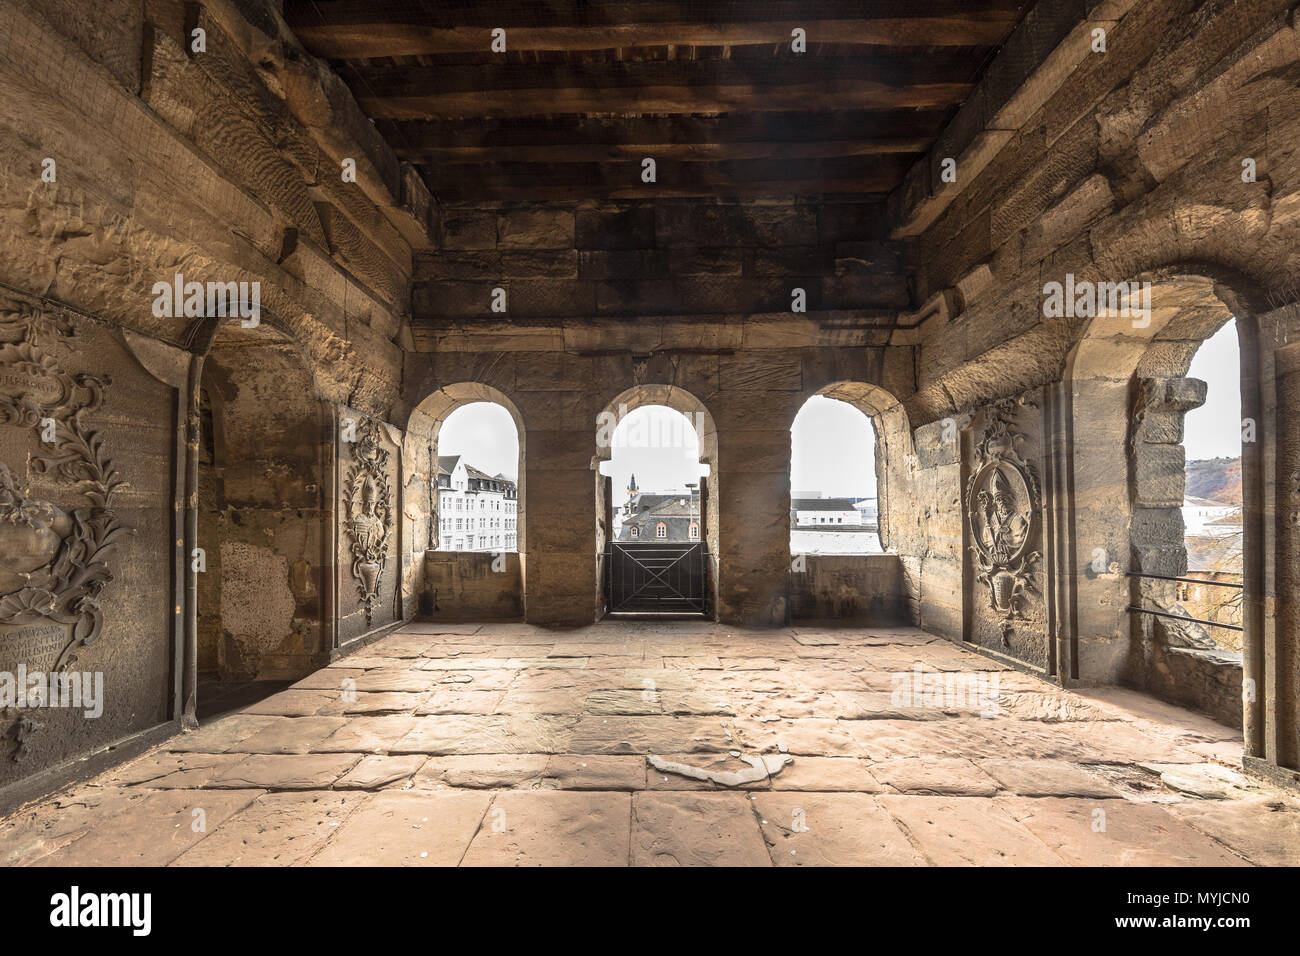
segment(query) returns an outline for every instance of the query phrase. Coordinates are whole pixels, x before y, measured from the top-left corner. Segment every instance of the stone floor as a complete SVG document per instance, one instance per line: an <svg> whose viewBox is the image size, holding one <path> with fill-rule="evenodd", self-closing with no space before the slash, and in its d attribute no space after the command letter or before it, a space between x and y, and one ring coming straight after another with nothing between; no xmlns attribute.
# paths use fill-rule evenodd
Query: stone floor
<svg viewBox="0 0 1300 956"><path fill-rule="evenodd" d="M746 631L707 623L608 622L562 634L522 625L411 625L277 694L0 821L0 865L531 865L1300 864L1300 799L1241 776L1239 733L1205 718L1119 688L1066 692L914 629Z"/></svg>

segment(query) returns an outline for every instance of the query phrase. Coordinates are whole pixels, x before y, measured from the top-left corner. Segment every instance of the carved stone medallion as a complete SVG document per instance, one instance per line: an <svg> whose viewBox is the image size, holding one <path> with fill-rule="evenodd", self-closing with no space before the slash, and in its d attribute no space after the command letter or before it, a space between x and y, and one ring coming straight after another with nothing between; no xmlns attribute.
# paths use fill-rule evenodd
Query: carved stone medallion
<svg viewBox="0 0 1300 956"><path fill-rule="evenodd" d="M369 627L372 622L374 609L379 600L383 569L386 563L392 524L392 496L387 473L390 453L383 445L383 434L378 421L366 420L358 425L355 441L351 443L353 462L349 469L344 488L346 527L351 543L352 571Z"/></svg>

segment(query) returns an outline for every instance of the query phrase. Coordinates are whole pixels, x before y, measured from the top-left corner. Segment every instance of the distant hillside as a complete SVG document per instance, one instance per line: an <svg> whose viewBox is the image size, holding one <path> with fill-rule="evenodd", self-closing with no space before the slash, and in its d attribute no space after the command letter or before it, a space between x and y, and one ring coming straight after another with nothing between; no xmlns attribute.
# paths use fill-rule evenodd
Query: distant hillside
<svg viewBox="0 0 1300 956"><path fill-rule="evenodd" d="M1186 497L1199 498L1238 506L1242 504L1241 460L1237 457L1190 461L1186 465Z"/></svg>

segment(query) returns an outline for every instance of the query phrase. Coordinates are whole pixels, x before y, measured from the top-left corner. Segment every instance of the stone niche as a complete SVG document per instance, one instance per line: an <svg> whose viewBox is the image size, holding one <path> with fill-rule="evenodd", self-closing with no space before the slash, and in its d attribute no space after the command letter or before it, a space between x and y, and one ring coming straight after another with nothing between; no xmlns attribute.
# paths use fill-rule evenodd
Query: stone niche
<svg viewBox="0 0 1300 956"><path fill-rule="evenodd" d="M0 673L61 673L93 688L102 675L102 716L88 717L85 707L0 707L0 786L168 720L175 706L170 670L177 633L174 483L177 475L176 390L146 372L115 333L95 322L8 295L0 295Z"/></svg>
<svg viewBox="0 0 1300 956"><path fill-rule="evenodd" d="M1044 501L1041 482L1044 435L1040 389L982 408L973 415L963 440L963 546L964 640L1046 672L1050 665L1044 597L1045 589Z"/></svg>
<svg viewBox="0 0 1300 956"><path fill-rule="evenodd" d="M402 437L400 429L350 408L339 407L340 439L338 446L337 491L339 608L338 639L341 645L400 620L399 512L402 483Z"/></svg>

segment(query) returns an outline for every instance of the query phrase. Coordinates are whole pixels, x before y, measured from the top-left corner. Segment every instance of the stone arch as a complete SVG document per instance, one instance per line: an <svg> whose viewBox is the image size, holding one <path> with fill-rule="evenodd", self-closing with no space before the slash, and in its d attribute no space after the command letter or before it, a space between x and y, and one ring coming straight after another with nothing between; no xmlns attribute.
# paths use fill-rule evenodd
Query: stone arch
<svg viewBox="0 0 1300 956"><path fill-rule="evenodd" d="M332 590L329 523L333 512L326 496L332 437L326 429L327 411L318 396L312 369L292 337L267 324L251 330L227 322L217 333L203 361L200 398L198 546L204 550L205 570L198 576L197 664L201 681L295 679L321 664L329 653L327 627ZM203 688L199 690L199 707L205 707Z"/></svg>
<svg viewBox="0 0 1300 956"><path fill-rule="evenodd" d="M411 600L424 589L424 552L438 550L437 444L441 426L453 412L466 405L481 402L497 404L508 412L515 426L518 440L516 537L519 568L519 610L523 613L527 564L526 477L526 431L522 415L513 401L497 388L480 382L464 381L443 386L425 396L410 413L406 426L403 455L407 468L405 485L402 492L402 514L409 530L403 539L409 542L410 554L404 557L410 571L403 574L403 596ZM422 613L430 613L434 608L421 606Z"/></svg>
<svg viewBox="0 0 1300 956"><path fill-rule="evenodd" d="M915 465L915 453L912 434L905 406L891 393L880 386L858 381L837 381L802 395L795 415L812 396L822 396L847 403L865 414L871 420L875 433L875 450L881 547L890 551L895 522L893 516L897 509L889 506L895 493L902 495Z"/></svg>
<svg viewBox="0 0 1300 956"><path fill-rule="evenodd" d="M702 481L703 539L708 556L708 592L710 596L710 615L716 615L719 594L721 525L719 506L723 478L719 473L718 432L713 416L704 402L692 393L677 386L662 384L640 384L624 390L609 400L596 418L596 456L593 462L596 486L596 585L598 607L604 607L603 581L605 552L609 537L612 504L607 479L600 473L599 462L612 460L612 446L600 439L602 426L612 416L619 422L626 413L641 407L654 405L668 407L686 416L695 430L699 444L700 463L709 465L709 475Z"/></svg>
<svg viewBox="0 0 1300 956"><path fill-rule="evenodd" d="M1204 393L1185 377L1198 347L1228 321L1235 318L1241 347L1242 416L1259 421L1257 293L1252 282L1211 264L1172 265L1136 276L1132 282L1150 282L1150 316L1095 317L1088 321L1066 361L1062 400L1068 407L1069 489L1074 581L1074 676L1085 683L1122 682L1213 712L1222 720L1241 720L1239 689L1229 685L1216 702L1206 700L1206 687L1220 685L1219 677L1199 674L1200 665L1187 666L1184 654L1169 655L1167 638L1177 624L1126 610L1131 606L1154 608L1176 605L1175 583L1134 574L1182 577L1187 567L1180 508L1184 491L1183 416L1204 401ZM1251 644L1259 625L1259 565L1251 557L1262 546L1261 480L1260 441L1242 448L1246 589L1243 618L1246 626L1245 676L1250 677L1253 665ZM1179 670L1186 672L1182 688L1177 685Z"/></svg>

